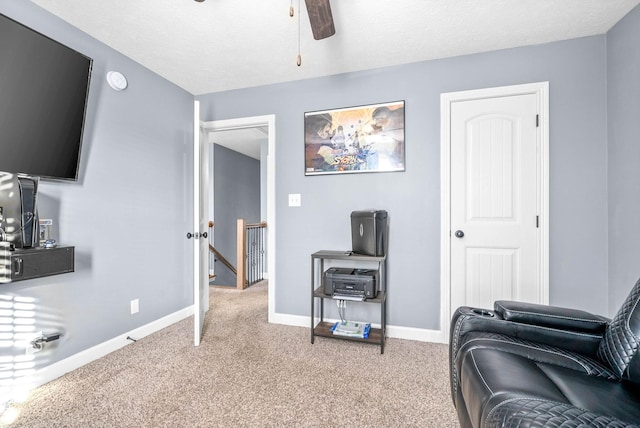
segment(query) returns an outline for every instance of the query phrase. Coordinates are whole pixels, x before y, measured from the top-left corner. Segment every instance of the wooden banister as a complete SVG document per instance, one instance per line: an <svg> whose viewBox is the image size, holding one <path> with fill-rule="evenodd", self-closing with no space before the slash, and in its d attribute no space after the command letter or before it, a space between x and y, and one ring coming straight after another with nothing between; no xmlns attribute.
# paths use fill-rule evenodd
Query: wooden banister
<svg viewBox="0 0 640 428"><path fill-rule="evenodd" d="M213 252L218 260L219 260L228 268L235 274L237 275L237 271L235 267L217 250L212 246L209 243L209 248L211 252Z"/></svg>
<svg viewBox="0 0 640 428"><path fill-rule="evenodd" d="M209 250L214 253L215 257L219 260L230 270L236 275L237 275L237 271L235 267L214 247L210 244L209 245ZM213 228L214 224L214 222L213 221L209 221L209 228Z"/></svg>

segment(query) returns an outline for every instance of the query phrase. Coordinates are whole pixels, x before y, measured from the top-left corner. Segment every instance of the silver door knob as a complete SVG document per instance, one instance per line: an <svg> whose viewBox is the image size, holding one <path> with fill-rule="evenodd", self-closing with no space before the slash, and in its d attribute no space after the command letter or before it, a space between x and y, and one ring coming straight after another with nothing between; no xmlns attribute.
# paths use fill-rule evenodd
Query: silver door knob
<svg viewBox="0 0 640 428"><path fill-rule="evenodd" d="M464 237L464 232L460 230L458 230L455 232L455 236L458 238L460 238Z"/></svg>

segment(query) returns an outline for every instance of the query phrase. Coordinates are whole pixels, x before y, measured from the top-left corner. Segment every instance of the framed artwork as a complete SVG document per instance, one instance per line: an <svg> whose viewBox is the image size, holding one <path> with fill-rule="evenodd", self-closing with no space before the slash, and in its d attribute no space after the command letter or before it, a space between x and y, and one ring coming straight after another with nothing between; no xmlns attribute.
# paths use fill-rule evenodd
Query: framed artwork
<svg viewBox="0 0 640 428"><path fill-rule="evenodd" d="M304 121L305 137L305 176L350 173L405 171L404 112L404 100L386 103L305 113Z"/></svg>

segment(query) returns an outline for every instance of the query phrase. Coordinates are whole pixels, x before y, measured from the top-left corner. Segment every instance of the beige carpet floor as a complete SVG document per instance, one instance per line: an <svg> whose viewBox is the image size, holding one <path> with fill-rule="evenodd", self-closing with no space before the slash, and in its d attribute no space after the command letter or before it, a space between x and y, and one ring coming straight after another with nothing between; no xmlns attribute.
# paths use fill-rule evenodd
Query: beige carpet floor
<svg viewBox="0 0 640 428"><path fill-rule="evenodd" d="M211 288L211 309L208 314L201 346L193 347L193 316L108 355L35 390L27 401L13 404L13 411L18 415L10 427L340 427L458 427L449 391L446 345L387 338L384 355L377 346L318 337L311 345L309 329L267 323L267 284L261 283L243 291Z"/></svg>

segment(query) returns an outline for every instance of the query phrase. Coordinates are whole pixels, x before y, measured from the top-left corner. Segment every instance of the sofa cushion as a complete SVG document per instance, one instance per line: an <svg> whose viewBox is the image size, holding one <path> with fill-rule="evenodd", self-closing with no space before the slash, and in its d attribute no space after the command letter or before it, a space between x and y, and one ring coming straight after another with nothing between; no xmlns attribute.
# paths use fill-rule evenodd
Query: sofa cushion
<svg viewBox="0 0 640 428"><path fill-rule="evenodd" d="M636 423L640 423L640 388L635 384L624 381L613 381L600 378L593 378L576 371L552 365L539 365L539 367L556 386L571 404L580 408L587 409L597 413L612 415Z"/></svg>
<svg viewBox="0 0 640 428"><path fill-rule="evenodd" d="M471 349L480 347L502 350L525 356L538 362L549 363L581 371L592 376L597 376L615 380L619 379L618 375L595 357L597 343L590 355L572 351L568 349L580 349L582 346L571 346L577 339L571 336L578 336L583 342L592 340L588 334L575 332L566 336L563 344L564 348L508 335L480 330L460 334L460 326L468 320L474 321L474 317L468 318L462 315L455 324L456 331L453 335L450 347L450 372L452 396L455 403L458 394L459 378L459 356ZM539 332L539 336L543 333Z"/></svg>
<svg viewBox="0 0 640 428"><path fill-rule="evenodd" d="M491 409L503 401L514 398L523 397L538 397L547 401L564 402L564 398L551 381L540 371L532 360L513 354L492 349L477 348L461 354L459 375L461 394L464 399L471 422L474 427L481 427L484 419Z"/></svg>
<svg viewBox="0 0 640 428"><path fill-rule="evenodd" d="M517 398L510 400L504 401L492 409L486 420L485 427L516 428L544 427L549 428L569 428L588 427L611 428L640 428L636 425L632 425L613 417L594 413L584 409L565 404L530 398Z"/></svg>
<svg viewBox="0 0 640 428"><path fill-rule="evenodd" d="M616 315L608 326L598 350L598 357L612 368L620 378L640 384L640 280L638 280Z"/></svg>
<svg viewBox="0 0 640 428"><path fill-rule="evenodd" d="M640 392L636 385L589 375L579 371L556 366L552 364L537 362L524 356L502 350L478 347L461 353L460 372L460 386L471 422L475 427L492 426L489 422L496 410L515 400L524 399L553 403L591 413L596 417L605 416L629 423L640 423L640 408L636 405L640 400ZM541 424L531 424L532 419L526 424L517 426L544 426ZM526 420L526 414L519 413Z"/></svg>

